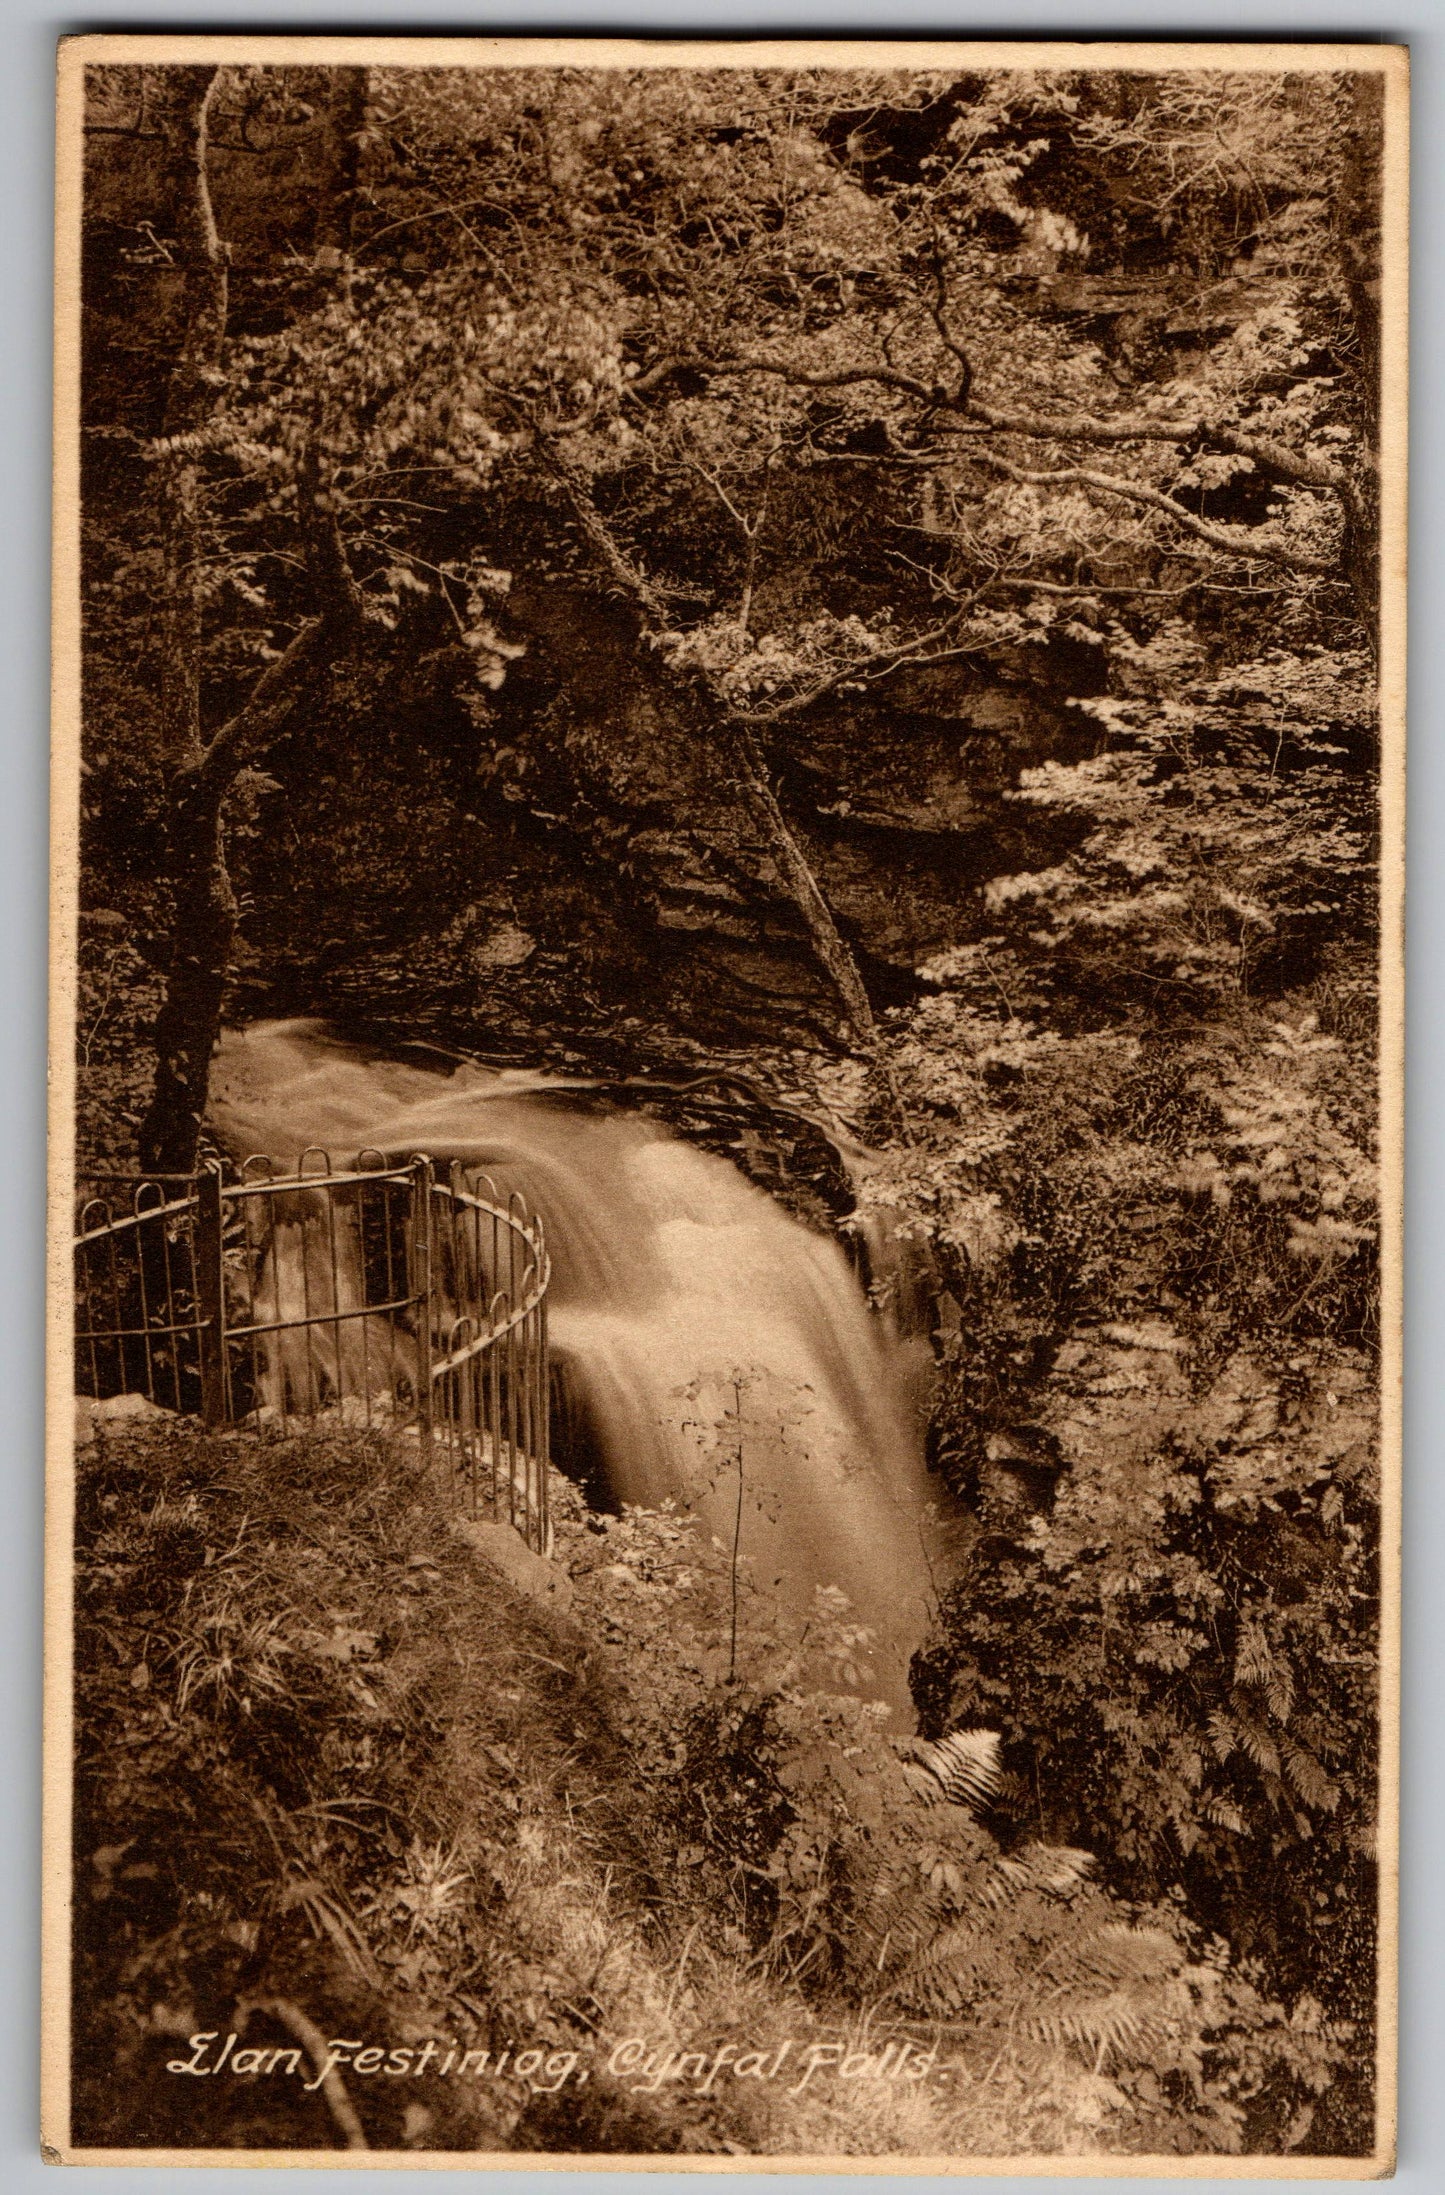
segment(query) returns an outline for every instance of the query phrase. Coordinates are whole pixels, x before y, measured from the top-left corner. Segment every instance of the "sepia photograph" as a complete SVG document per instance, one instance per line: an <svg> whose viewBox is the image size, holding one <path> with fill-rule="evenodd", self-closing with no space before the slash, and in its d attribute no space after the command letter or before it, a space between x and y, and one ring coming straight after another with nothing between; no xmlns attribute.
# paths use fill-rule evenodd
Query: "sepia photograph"
<svg viewBox="0 0 1445 2195"><path fill-rule="evenodd" d="M61 43L59 101L46 1710L44 2153L52 2161L1379 2178L1394 2161L1406 106L1403 47L96 36Z"/></svg>

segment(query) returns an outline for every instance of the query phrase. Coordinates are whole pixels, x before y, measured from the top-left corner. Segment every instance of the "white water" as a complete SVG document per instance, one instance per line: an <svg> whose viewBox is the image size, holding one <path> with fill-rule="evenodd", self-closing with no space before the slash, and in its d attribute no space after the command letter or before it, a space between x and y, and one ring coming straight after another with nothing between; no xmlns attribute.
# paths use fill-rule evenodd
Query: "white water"
<svg viewBox="0 0 1445 2195"><path fill-rule="evenodd" d="M443 1075L368 1056L306 1022L260 1024L224 1039L213 1071L211 1125L237 1158L261 1152L286 1165L315 1145L345 1166L366 1146L400 1158L419 1151L484 1167L503 1190L520 1189L543 1222L554 1271L549 1299L552 1346L583 1396L614 1501L656 1508L670 1497L730 1548L737 1519L738 1477L730 1431L709 1457L694 1429L735 1415L741 1378L744 1448L741 1550L751 1577L801 1629L818 1585L838 1586L876 1637L870 1691L905 1707L907 1657L924 1632L927 1577L923 1531L928 1484L908 1398L906 1355L870 1311L842 1250L803 1228L725 1161L676 1140L651 1122L582 1110L545 1076L462 1067Z"/></svg>

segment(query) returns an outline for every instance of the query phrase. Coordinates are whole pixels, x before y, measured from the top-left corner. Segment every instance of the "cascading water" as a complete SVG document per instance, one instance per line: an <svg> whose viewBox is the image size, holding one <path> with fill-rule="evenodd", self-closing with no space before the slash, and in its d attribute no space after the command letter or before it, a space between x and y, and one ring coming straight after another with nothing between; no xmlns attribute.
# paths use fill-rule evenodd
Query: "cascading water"
<svg viewBox="0 0 1445 2195"><path fill-rule="evenodd" d="M927 1479L909 1401L907 1354L874 1316L841 1249L804 1229L725 1161L678 1141L651 1122L593 1111L564 1083L537 1074L462 1066L445 1075L370 1056L305 1022L261 1024L224 1038L212 1077L212 1127L237 1157L260 1151L285 1164L317 1145L343 1165L368 1146L399 1158L418 1151L484 1168L504 1192L519 1188L542 1219L553 1266L550 1339L594 1443L610 1500L655 1508L671 1498L729 1548L736 1534L751 1580L802 1626L819 1585L839 1587L876 1638L871 1688L897 1708L907 1704L906 1660L925 1630ZM743 1436L739 1527L738 1432Z"/></svg>

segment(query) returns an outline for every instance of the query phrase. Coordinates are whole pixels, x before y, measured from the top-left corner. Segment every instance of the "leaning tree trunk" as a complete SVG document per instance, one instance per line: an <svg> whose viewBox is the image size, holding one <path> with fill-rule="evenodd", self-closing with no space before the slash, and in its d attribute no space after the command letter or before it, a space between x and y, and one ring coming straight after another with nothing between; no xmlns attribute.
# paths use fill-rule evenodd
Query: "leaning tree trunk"
<svg viewBox="0 0 1445 2195"><path fill-rule="evenodd" d="M835 988L858 1038L867 1050L876 1050L879 1034L855 958L838 927L811 866L785 816L770 783L764 758L753 733L735 724L733 736L747 791L763 824L790 895L804 923L816 957Z"/></svg>
<svg viewBox="0 0 1445 2195"><path fill-rule="evenodd" d="M818 880L773 791L762 750L750 729L733 723L733 735L746 787L766 830L790 894L806 926L815 955L832 982L846 1012L861 1050L870 1058L886 1090L905 1142L914 1142L914 1132L903 1095L879 1032L854 954L839 930Z"/></svg>
<svg viewBox="0 0 1445 2195"><path fill-rule="evenodd" d="M875 1058L882 1059L876 1024L856 959L836 923L817 878L773 791L763 753L753 732L730 715L714 696L723 738L730 742L745 790L763 826L789 894L802 919L816 957L834 987L862 1048ZM655 634L664 623L666 604L658 589L622 550L598 509L583 473L545 434L538 434L552 470L564 489L586 541L618 591L630 598L641 615L645 631ZM884 1064L885 1081L906 1129L906 1118L895 1082Z"/></svg>
<svg viewBox="0 0 1445 2195"><path fill-rule="evenodd" d="M238 773L281 736L302 704L314 705L326 686L331 667L352 646L361 615L333 513L317 511L313 461L303 501L312 509L312 572L322 607L257 681L244 705L177 775L172 791L171 822L174 936L166 998L155 1027L157 1065L153 1097L141 1131L142 1165L157 1172L188 1172L194 1165L235 941L236 906L224 855L224 806Z"/></svg>

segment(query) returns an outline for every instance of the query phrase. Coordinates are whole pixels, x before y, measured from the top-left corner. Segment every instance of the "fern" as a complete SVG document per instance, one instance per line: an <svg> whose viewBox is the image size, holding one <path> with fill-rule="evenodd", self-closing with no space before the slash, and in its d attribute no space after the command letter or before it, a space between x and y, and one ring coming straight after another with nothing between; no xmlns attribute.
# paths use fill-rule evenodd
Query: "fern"
<svg viewBox="0 0 1445 2195"><path fill-rule="evenodd" d="M1338 1805L1341 1793L1338 1786L1332 1782L1314 1756L1287 1736L1282 1741L1286 1777L1305 1803L1318 1811L1332 1814Z"/></svg>
<svg viewBox="0 0 1445 2195"><path fill-rule="evenodd" d="M1212 1825L1225 1828L1235 1834L1242 1835L1246 1833L1248 1825L1240 1809L1232 1802L1215 1795L1201 1800L1199 1811L1204 1820Z"/></svg>
<svg viewBox="0 0 1445 2195"><path fill-rule="evenodd" d="M904 1769L910 1791L926 1804L947 1802L977 1812L996 1798L1002 1776L999 1735L989 1730L956 1731L938 1742L917 1741L912 1748L912 1762Z"/></svg>
<svg viewBox="0 0 1445 2195"><path fill-rule="evenodd" d="M889 1812L887 1849L874 1845L855 1868L849 1950L857 1982L877 1987L903 2011L932 2017L997 2019L1054 2044L1068 2042L1091 2051L1097 2067L1108 2057L1147 2054L1182 2009L1184 1952L1163 1930L1133 1928L1092 1882L1093 1856L1077 1849L1036 1844L1005 1854L973 1817L996 1796L1002 1776L998 1734L974 1729L905 1748L899 1802Z"/></svg>
<svg viewBox="0 0 1445 2195"><path fill-rule="evenodd" d="M981 1871L961 1911L954 1902L895 1880L883 1910L873 1916L874 1932L886 1912L887 1929L879 1939L878 1970L888 1996L904 2010L925 2016L995 2021L1053 2044L1072 2043L1091 2052L1098 2067L1110 2056L1146 2062L1190 2010L1183 1948L1160 1928L1134 1928L1089 1880L1089 1855L1036 1845L1015 1856L995 1854Z"/></svg>

